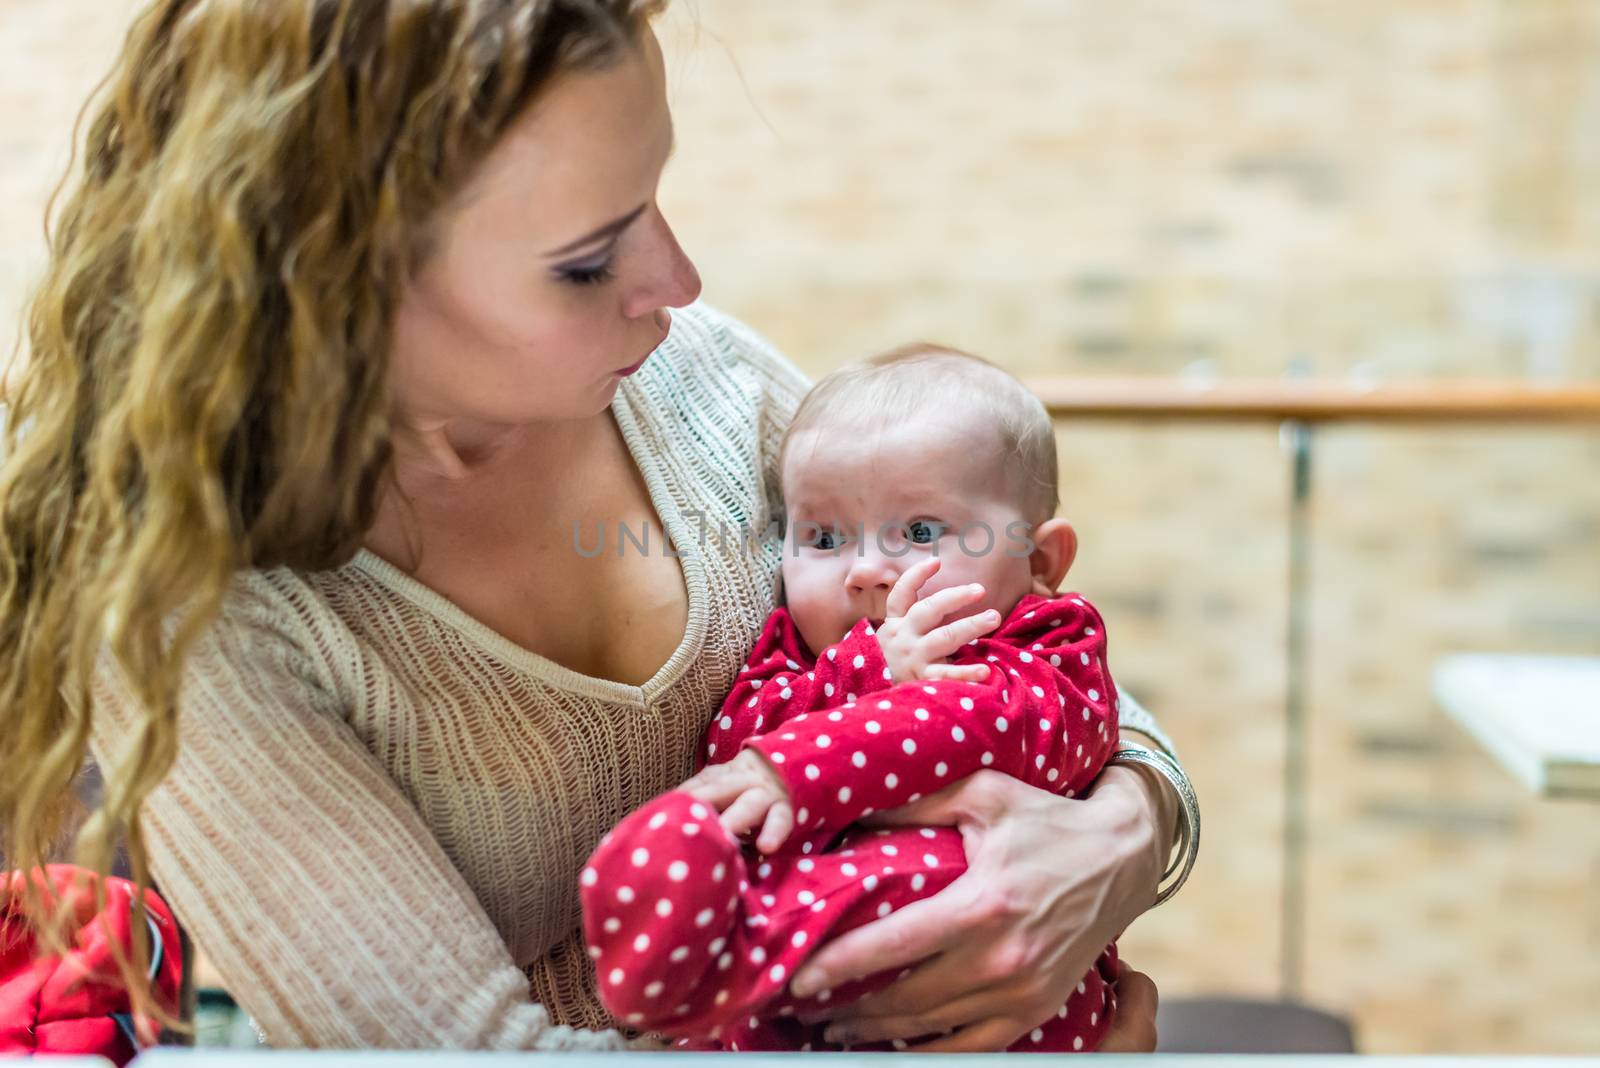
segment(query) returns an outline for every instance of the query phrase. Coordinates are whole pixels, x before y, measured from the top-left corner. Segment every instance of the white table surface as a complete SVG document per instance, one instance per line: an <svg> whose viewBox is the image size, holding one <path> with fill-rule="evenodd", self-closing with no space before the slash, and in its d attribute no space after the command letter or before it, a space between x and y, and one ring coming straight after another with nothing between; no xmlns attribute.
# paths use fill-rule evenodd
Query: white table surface
<svg viewBox="0 0 1600 1068"><path fill-rule="evenodd" d="M1458 654L1439 659L1433 672L1433 692L1441 707L1528 788L1542 796L1600 801L1600 657L1481 654Z"/></svg>

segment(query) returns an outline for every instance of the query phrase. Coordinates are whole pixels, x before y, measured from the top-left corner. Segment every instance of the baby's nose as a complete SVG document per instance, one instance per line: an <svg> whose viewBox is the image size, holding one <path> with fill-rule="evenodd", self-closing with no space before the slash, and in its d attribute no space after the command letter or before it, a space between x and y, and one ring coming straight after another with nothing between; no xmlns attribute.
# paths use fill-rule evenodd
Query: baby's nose
<svg viewBox="0 0 1600 1068"><path fill-rule="evenodd" d="M893 587L903 569L902 562L868 547L864 549L862 555L852 560L846 582L852 590L857 592L880 588L887 590Z"/></svg>

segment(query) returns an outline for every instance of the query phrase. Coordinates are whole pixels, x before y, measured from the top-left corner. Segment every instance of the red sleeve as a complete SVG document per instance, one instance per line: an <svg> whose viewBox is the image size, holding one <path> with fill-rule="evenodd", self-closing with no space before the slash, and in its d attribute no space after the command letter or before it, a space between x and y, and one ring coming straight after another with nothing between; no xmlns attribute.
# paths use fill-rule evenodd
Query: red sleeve
<svg viewBox="0 0 1600 1068"><path fill-rule="evenodd" d="M779 607L771 616L718 714L707 729L700 752L700 766L732 760L746 740L818 710L839 705L859 695L878 691L890 685L890 674L872 627L864 618L812 664L786 607Z"/></svg>
<svg viewBox="0 0 1600 1068"><path fill-rule="evenodd" d="M1118 741L1114 686L1105 665L1105 628L1097 611L1076 594L1050 599L1029 595L991 636L971 642L950 662L988 664L991 673L985 682L915 681L898 684L861 700L795 719L763 735L743 740L771 760L787 783L800 829L841 828L871 812L901 805L987 766L1061 795L1079 792L1092 782Z"/></svg>

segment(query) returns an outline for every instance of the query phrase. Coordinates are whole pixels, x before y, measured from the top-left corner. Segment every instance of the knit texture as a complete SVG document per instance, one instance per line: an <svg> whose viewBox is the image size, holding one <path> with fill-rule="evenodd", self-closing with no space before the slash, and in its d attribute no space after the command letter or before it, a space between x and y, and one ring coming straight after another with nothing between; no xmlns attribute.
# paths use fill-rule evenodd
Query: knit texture
<svg viewBox="0 0 1600 1068"><path fill-rule="evenodd" d="M575 673L512 643L365 550L336 571L306 574L283 569L243 572L186 668L177 765L144 807L153 874L183 923L272 1046L517 1049L610 1049L655 1043L621 1034L598 1001L580 929L578 875L603 834L633 810L690 775L696 744L777 602L781 544L758 536L781 515L775 461L780 438L809 382L746 327L701 304L675 312L671 336L637 374L623 379L611 408L681 560L689 601L687 633L665 665L641 687ZM113 767L138 720L123 679L107 661L97 676L94 756ZM661 553L659 525L648 551Z"/></svg>

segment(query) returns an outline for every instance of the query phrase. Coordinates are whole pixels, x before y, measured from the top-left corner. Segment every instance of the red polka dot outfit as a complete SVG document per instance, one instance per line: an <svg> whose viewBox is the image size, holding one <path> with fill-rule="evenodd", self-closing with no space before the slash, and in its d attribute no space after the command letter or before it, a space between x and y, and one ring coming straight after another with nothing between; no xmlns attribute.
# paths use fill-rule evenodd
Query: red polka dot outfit
<svg viewBox="0 0 1600 1068"><path fill-rule="evenodd" d="M681 791L668 792L635 811L604 838L582 873L581 888L585 931L603 1002L627 1026L679 1037L694 1048L753 1050L838 1049L822 1039L823 1024L807 1026L794 1017L823 1004L853 1000L898 978L888 970L804 1000L788 994L788 981L819 944L941 890L966 870L960 833L949 827L854 828L863 816L908 803L986 767L1068 797L1090 786L1117 743L1116 695L1106 664L1104 627L1097 610L1075 593L1051 598L1025 595L997 630L964 646L949 662L989 664L986 682L926 681L893 682L872 628L864 618L813 662L786 608L776 609L704 742L705 763L727 762L748 745L764 753L787 783L797 826L778 854L765 858L724 831L714 810ZM1086 1051L1097 1048L1115 1009L1115 945L1111 945L1057 1013L1014 1044L1013 1050ZM900 1041L854 1048L904 1047Z"/></svg>

